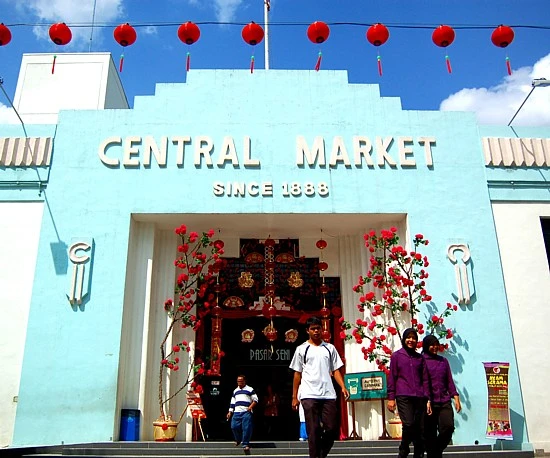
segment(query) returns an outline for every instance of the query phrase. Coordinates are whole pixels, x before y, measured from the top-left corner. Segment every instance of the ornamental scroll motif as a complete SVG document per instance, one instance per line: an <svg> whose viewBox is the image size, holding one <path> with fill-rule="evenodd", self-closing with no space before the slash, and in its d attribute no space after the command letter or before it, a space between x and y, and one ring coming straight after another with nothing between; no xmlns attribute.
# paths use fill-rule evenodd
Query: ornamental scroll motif
<svg viewBox="0 0 550 458"><path fill-rule="evenodd" d="M88 242L81 240L73 242L69 248L68 253L69 260L73 265L70 287L67 297L71 305L81 305L89 292L90 272L91 261L93 254L93 239ZM88 264L88 269L85 268Z"/></svg>
<svg viewBox="0 0 550 458"><path fill-rule="evenodd" d="M454 265L455 277L457 291L456 295L459 304L470 304L472 294L469 282L468 269L471 259L471 254L468 245L464 243L457 244L452 244L448 246L447 252L447 256ZM462 252L462 256L457 258L455 254L456 251Z"/></svg>

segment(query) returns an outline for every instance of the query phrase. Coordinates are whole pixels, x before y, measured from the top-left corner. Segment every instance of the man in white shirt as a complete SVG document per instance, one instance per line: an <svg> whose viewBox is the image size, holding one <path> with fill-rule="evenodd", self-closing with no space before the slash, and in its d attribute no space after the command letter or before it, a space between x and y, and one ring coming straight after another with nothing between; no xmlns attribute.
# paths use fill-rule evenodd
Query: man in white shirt
<svg viewBox="0 0 550 458"><path fill-rule="evenodd" d="M231 427L235 440L235 445L237 446L242 443L243 450L247 453L250 451L250 440L253 428L253 421L252 412L254 407L258 402L258 397L253 388L246 384L246 377L240 374L237 378L237 387L233 392L228 413L227 414L227 420L231 419Z"/></svg>
<svg viewBox="0 0 550 458"><path fill-rule="evenodd" d="M337 436L338 431L336 393L332 381L332 375L341 388L344 399L348 400L349 394L345 386L341 370L343 363L335 347L331 344L323 341L321 337L322 323L318 317L310 317L306 323L306 330L310 339L296 348L290 367L294 372L292 406L296 411L301 403L304 409L308 438L310 458L325 458L331 449Z"/></svg>

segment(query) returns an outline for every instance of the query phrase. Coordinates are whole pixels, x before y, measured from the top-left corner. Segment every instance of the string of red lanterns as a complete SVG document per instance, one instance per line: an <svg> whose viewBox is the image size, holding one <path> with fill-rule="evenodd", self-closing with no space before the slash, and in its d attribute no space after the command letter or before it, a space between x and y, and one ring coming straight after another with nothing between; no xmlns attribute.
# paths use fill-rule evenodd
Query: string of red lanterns
<svg viewBox="0 0 550 458"><path fill-rule="evenodd" d="M328 24L322 21L315 21L307 28L307 37L313 44L322 44L329 38L330 30ZM374 47L379 47L388 41L390 34L388 28L383 24L377 23L370 26L366 33L366 38ZM496 47L505 48L511 44L515 35L512 27L501 24L492 31L491 40ZM72 31L65 23L61 22L52 25L49 30L49 36L56 45L63 46L69 43L72 38ZM455 32L453 28L447 25L440 25L432 32L432 41L439 47L446 48L452 44L455 38ZM123 47L130 46L137 40L137 34L135 30L129 23L118 25L114 30L114 39ZM196 23L189 21L180 25L177 33L180 40L187 45L191 45L200 39L200 30ZM252 46L259 44L264 38L264 29L253 21L242 28L242 37L245 42ZM11 31L4 23L0 23L0 47L10 43L12 39ZM320 69L323 52L319 51L315 68L316 72ZM505 60L508 75L512 75L511 63L507 54ZM382 77L382 65L380 53L377 54L378 73ZM448 73L452 73L452 69L449 56L445 55L446 65ZM190 54L188 51L186 69L190 70ZM250 68L252 74L254 69L254 56L252 54ZM120 60L119 71L122 71L124 55L123 53ZM51 72L54 73L56 57L55 54Z"/></svg>

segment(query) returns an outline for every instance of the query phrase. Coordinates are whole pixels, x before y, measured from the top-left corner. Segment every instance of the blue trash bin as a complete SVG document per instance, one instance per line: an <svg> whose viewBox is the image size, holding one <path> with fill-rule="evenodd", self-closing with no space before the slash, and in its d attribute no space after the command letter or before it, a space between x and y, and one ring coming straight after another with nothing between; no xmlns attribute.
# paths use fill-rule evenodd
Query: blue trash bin
<svg viewBox="0 0 550 458"><path fill-rule="evenodd" d="M137 409L122 409L121 421L120 430L120 441L139 441L140 423L140 411Z"/></svg>

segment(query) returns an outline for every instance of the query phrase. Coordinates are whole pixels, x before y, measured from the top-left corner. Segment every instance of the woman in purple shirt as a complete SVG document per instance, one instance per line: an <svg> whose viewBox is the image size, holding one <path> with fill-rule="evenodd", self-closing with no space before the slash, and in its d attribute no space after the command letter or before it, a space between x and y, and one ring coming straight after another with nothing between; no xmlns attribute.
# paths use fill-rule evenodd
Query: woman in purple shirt
<svg viewBox="0 0 550 458"><path fill-rule="evenodd" d="M414 329L408 328L402 334L402 348L392 354L390 364L390 371L387 382L388 394L387 408L393 413L397 407L402 424L402 440L399 447L399 457L407 457L410 451L409 445L412 441L414 448L414 458L421 458L424 454L423 436L422 431L425 413L429 410L429 389L428 376L424 359L416 350L418 341L418 334Z"/></svg>
<svg viewBox="0 0 550 458"><path fill-rule="evenodd" d="M453 381L449 363L447 359L437 354L440 348L440 344L437 338L432 335L428 335L423 340L423 357L427 367L431 390L431 406L432 414L425 417L425 437L426 449L428 458L441 458L444 450L450 442L454 431L454 416L453 409L451 405L451 398L453 398L456 411L460 413L461 407L459 396Z"/></svg>

